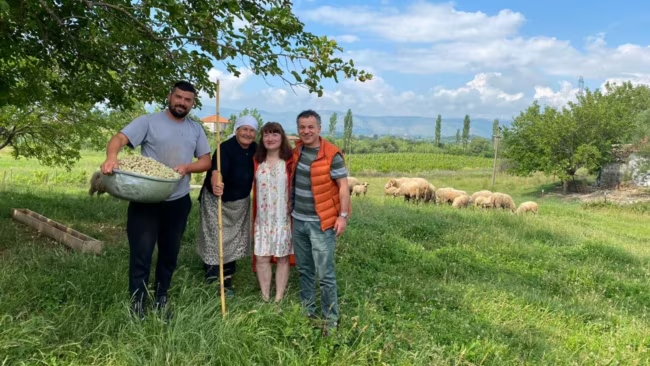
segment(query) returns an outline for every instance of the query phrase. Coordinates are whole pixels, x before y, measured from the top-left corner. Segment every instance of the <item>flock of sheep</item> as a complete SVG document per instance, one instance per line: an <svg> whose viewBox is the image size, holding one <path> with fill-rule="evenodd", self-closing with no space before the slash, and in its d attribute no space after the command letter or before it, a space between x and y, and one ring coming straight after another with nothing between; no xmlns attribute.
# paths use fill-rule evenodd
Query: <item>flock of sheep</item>
<svg viewBox="0 0 650 366"><path fill-rule="evenodd" d="M522 203L517 207L511 196L505 193L497 192L486 190L477 191L470 195L465 191L448 187L435 189L436 187L423 178L415 177L403 177L399 178L390 178L384 187L384 193L388 196L396 197L403 196L405 201L417 203L421 202L425 203L432 202L438 204L450 204L455 208L465 208L471 205L485 209L494 208L506 209L519 214L531 212L530 213L538 214L538 204L533 201L527 201ZM356 178L352 177L348 177L348 184L350 188L350 194L355 196L366 195L368 186L368 182L361 182Z"/></svg>
<svg viewBox="0 0 650 366"><path fill-rule="evenodd" d="M387 196L398 197L404 197L404 201L417 203L421 202L425 203L448 204L455 208L465 208L471 205L485 209L493 208L507 209L518 214L531 212L538 215L538 204L533 201L527 201L522 203L517 207L511 196L504 193L485 190L477 191L470 195L465 191L447 187L438 189L424 178L414 177L390 178L384 187L384 191ZM351 196L366 196L369 184L366 182L360 182L357 178L349 177L347 178ZM107 192L101 181L101 172L95 172L90 180L89 196L95 194L100 195Z"/></svg>

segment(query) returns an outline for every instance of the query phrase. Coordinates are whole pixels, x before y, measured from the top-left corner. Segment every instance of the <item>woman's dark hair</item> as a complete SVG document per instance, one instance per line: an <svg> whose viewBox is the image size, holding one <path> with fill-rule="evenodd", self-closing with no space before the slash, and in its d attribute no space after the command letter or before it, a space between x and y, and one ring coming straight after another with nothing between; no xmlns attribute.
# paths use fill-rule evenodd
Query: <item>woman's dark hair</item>
<svg viewBox="0 0 650 366"><path fill-rule="evenodd" d="M281 142L280 146L279 157L287 162L292 156L293 152L288 139L283 128L279 123L275 122L266 122L260 130L260 136L257 148L255 153L254 158L257 163L262 163L266 158L267 154L267 150L263 143L264 133L279 133L281 136Z"/></svg>

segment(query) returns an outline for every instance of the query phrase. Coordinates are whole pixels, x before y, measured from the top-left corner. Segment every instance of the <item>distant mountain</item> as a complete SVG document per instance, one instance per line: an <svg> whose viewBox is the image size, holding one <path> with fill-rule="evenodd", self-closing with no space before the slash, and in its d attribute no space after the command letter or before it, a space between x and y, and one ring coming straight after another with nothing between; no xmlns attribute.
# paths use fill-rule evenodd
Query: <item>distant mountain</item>
<svg viewBox="0 0 650 366"><path fill-rule="evenodd" d="M367 136L378 135L386 135L416 138L432 138L435 133L435 117L403 116L370 116L358 115L353 113L353 135L363 135ZM296 112L270 112L258 109L264 121L275 121L280 123L288 133L296 133ZM471 118L470 134L487 138L491 138L493 120L481 118L475 118ZM458 129L463 130L463 118L445 118L443 115L441 127L441 136L455 136ZM346 111L318 111L321 116L323 133L327 133L329 128L329 118L335 112L339 115L336 130L339 134L343 132L343 122ZM215 113L214 107L207 106L200 110L194 110L194 114L201 118ZM238 115L241 111L237 109L221 108L220 115L227 118L232 114ZM509 125L510 121L500 121L501 125Z"/></svg>

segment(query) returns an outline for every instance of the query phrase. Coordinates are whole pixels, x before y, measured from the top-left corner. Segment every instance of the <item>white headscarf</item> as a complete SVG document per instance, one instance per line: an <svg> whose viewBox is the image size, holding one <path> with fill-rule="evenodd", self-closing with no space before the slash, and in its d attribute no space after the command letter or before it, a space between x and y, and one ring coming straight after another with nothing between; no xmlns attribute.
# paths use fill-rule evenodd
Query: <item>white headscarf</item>
<svg viewBox="0 0 650 366"><path fill-rule="evenodd" d="M235 136L235 134L238 128L244 126L248 126L256 130L258 129L258 125L257 120L253 117L249 115L245 115L243 116L238 118L235 122L234 128L233 129L233 133L229 136L231 137Z"/></svg>

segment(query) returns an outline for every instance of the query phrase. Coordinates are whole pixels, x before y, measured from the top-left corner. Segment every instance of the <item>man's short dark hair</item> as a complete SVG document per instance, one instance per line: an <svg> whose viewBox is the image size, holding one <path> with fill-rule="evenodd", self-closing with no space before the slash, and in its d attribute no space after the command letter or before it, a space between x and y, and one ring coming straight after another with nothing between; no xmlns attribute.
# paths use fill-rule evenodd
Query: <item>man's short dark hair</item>
<svg viewBox="0 0 650 366"><path fill-rule="evenodd" d="M177 89L188 92L191 92L196 95L196 91L193 85L190 83L186 81L180 81L176 83L175 83L171 91L172 93Z"/></svg>
<svg viewBox="0 0 650 366"><path fill-rule="evenodd" d="M306 118L313 117L315 118L319 127L321 126L321 119L320 115L316 112L310 109L302 112L298 115L296 121L297 125L299 124L299 120L302 118Z"/></svg>

